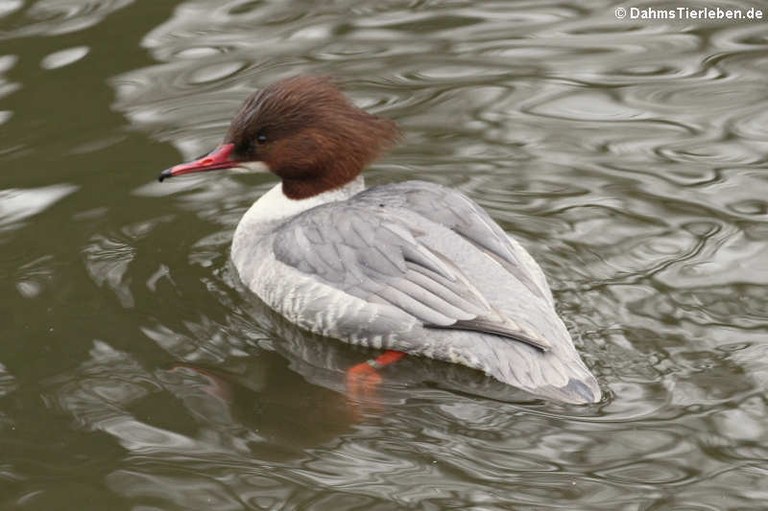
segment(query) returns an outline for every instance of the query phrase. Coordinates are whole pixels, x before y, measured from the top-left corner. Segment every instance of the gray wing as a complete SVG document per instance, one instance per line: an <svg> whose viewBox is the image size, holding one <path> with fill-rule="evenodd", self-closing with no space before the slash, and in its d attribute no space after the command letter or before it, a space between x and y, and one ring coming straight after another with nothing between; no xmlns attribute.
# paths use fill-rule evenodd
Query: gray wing
<svg viewBox="0 0 768 511"><path fill-rule="evenodd" d="M446 227L462 237L495 260L535 295L554 303L544 275L538 265L516 241L512 240L482 208L466 196L456 191L437 184L419 181L409 181L372 188L355 197L370 204L382 203L401 206L413 211L430 220Z"/></svg>
<svg viewBox="0 0 768 511"><path fill-rule="evenodd" d="M306 274L314 275L326 283L364 300L394 306L417 318L426 328L469 330L497 335L528 344L546 352L551 346L543 339L530 337L511 319L505 317L487 301L456 264L425 243L425 231L445 228L408 211L382 203L373 205L356 197L352 202L336 203L329 207L317 207L296 217L281 228L274 241L274 254L278 260Z"/></svg>

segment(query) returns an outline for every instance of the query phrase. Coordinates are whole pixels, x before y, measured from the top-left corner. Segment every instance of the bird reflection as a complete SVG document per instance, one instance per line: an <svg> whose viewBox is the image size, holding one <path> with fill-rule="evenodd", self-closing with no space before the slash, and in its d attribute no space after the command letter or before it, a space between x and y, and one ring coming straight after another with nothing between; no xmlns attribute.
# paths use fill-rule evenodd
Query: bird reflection
<svg viewBox="0 0 768 511"><path fill-rule="evenodd" d="M408 400L438 388L507 401L531 401L530 397L473 370L461 366L410 356L384 369L381 383L376 393L357 400L349 399L346 387L346 370L377 353L305 332L253 299L234 321L240 326L246 317L258 337L229 347L218 338L199 340L195 349L190 350L190 337L159 327L149 335L175 360L159 366L149 367L132 354L117 350L104 341L95 341L88 358L74 370L47 381L47 402L69 414L85 429L103 431L114 436L120 444L131 452L175 457L233 455L265 460L290 460L304 455L307 449L329 443L348 432L358 423L380 415Z"/></svg>

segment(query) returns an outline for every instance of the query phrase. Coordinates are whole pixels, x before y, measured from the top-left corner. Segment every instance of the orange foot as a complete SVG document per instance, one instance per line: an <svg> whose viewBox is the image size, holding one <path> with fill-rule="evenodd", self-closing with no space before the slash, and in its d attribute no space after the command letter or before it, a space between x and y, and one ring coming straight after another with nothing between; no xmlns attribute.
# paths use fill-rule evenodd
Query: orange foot
<svg viewBox="0 0 768 511"><path fill-rule="evenodd" d="M389 350L374 359L370 359L362 363L360 363L348 369L346 375L346 382L348 394L351 399L358 402L365 401L369 401L376 396L376 390L382 380L379 370L402 359L406 354L402 352Z"/></svg>

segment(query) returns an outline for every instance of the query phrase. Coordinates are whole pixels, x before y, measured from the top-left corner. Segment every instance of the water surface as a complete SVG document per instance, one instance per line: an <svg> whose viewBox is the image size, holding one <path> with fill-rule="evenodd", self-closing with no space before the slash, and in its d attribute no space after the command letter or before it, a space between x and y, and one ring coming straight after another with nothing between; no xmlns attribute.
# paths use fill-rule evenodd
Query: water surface
<svg viewBox="0 0 768 511"><path fill-rule="evenodd" d="M763 509L768 495L768 342L768 86L768 31L764 22L618 20L611 2L238 1L10 0L0 4L0 254L0 509L240 510L245 509ZM356 104L399 121L406 135L402 144L365 174L372 185L419 178L459 188L481 204L540 260L582 356L600 380L606 398L595 406L564 406L526 398L467 369L410 358L389 371L379 399L352 408L344 392L343 371L369 354L301 332L244 295L227 260L231 233L250 203L275 183L269 176L206 175L157 184L159 170L214 147L239 103L253 89L300 72L340 77ZM746 9L765 5L731 0L720 7Z"/></svg>

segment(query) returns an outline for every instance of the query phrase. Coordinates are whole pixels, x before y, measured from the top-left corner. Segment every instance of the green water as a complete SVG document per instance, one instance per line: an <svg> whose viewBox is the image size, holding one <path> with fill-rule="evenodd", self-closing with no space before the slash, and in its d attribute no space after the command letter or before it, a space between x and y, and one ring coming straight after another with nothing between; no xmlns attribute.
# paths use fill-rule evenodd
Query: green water
<svg viewBox="0 0 768 511"><path fill-rule="evenodd" d="M238 510L243 509L532 509L677 510L763 509L768 495L768 343L768 163L768 30L764 21L619 21L611 2L273 2L81 0L4 1L0 12L0 509ZM418 178L457 187L479 202L539 259L582 356L600 380L606 398L596 406L571 407L523 399L470 370L408 358L388 373L376 402L351 407L344 390L344 370L369 355L335 342L307 336L249 299L239 287L228 261L229 238L242 213L275 182L269 176L207 175L157 184L158 171L215 147L239 103L253 89L298 72L338 76L357 105L397 120L406 135L400 146L366 172L371 185ZM721 8L760 8L768 16L764 3L724 2ZM654 2L619 6L670 7Z"/></svg>

